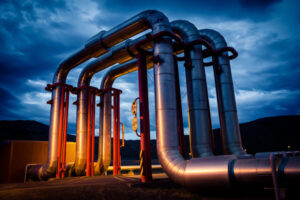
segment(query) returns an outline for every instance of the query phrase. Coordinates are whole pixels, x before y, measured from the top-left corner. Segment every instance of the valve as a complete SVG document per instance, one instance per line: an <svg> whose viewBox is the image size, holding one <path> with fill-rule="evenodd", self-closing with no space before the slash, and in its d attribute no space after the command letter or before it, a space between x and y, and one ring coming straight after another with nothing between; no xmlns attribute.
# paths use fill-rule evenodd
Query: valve
<svg viewBox="0 0 300 200"><path fill-rule="evenodd" d="M138 137L140 137L140 135L137 131L138 127L137 114L137 110L138 104L137 106L137 101L139 98L138 96L133 102L131 108L131 112L134 116L132 122L132 128L134 132L135 132Z"/></svg>
<svg viewBox="0 0 300 200"><path fill-rule="evenodd" d="M121 121L120 124L122 127L122 143L120 147L121 148L125 146L125 136L124 138L125 127L123 123Z"/></svg>

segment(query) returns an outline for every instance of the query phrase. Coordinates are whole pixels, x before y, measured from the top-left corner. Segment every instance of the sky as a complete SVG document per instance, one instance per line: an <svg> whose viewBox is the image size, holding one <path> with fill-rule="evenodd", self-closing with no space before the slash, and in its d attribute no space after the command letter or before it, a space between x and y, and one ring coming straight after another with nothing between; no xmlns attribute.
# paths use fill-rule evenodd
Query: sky
<svg viewBox="0 0 300 200"><path fill-rule="evenodd" d="M241 123L264 117L283 115L300 115L300 15L299 2L295 0L230 0L224 1L208 0L166 0L162 1L154 0L125 0L105 0L99 1L87 0L41 1L0 0L0 120L35 120L49 125L50 111L50 106L46 103L51 97L50 93L44 90L47 83L51 83L55 72L60 62L81 47L92 36L102 30L108 30L114 27L140 12L145 10L154 9L163 12L171 21L181 19L190 21L199 29L211 28L219 32L225 37L228 45L233 47L239 52L239 56L231 62L232 73L239 119ZM126 139L138 139L131 128L132 115L130 111L132 102L138 95L137 72L118 78L115 82L114 87L124 90L121 96L121 120L125 125ZM206 68L206 73L213 128L219 127L218 115L213 73L211 68ZM155 139L155 124L153 78L153 71L149 69L148 74L151 139ZM188 134L186 83L183 64L179 64L185 134ZM73 104L69 107L69 126L68 133L76 134L76 108ZM78 77L87 62L72 70L68 75L67 83L76 86ZM93 77L91 85L99 88L105 70L98 73ZM69 101L74 102L77 98L72 94ZM96 123L96 135L100 124ZM96 111L96 120L98 120L99 110Z"/></svg>

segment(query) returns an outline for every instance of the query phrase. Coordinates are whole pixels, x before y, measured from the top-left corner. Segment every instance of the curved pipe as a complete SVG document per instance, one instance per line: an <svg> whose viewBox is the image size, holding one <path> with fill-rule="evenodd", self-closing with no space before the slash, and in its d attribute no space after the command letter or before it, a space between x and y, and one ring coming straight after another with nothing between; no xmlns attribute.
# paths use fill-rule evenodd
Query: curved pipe
<svg viewBox="0 0 300 200"><path fill-rule="evenodd" d="M177 183L191 187L216 189L217 188L229 188L234 184L260 184L272 184L272 171L270 159L251 159L247 157L243 159L239 159L234 155L229 155L215 156L200 158L193 158L188 161L184 160L178 149L177 119L176 102L176 96L174 68L171 62L166 61L154 66L154 78L156 122L156 133L158 158L164 170L170 178ZM296 179L293 176L299 177L300 173L299 166L300 158L289 158L289 160L281 163L278 168L280 175L282 175L284 180L290 181L294 184ZM173 51L171 47L165 47L163 53L171 58ZM156 56L157 52L153 54Z"/></svg>
<svg viewBox="0 0 300 200"><path fill-rule="evenodd" d="M146 39L146 35L134 40L128 40L125 42L120 44L109 51L86 66L81 73L78 82L78 87L86 86L90 86L90 81L94 74L114 64L119 63L123 63L131 59L137 54L137 50L135 49L135 45L140 41ZM75 174L80 175L84 174L86 157L86 148L85 148L87 133L87 104L88 98L86 89L81 89L78 95L77 120L77 137L76 141L77 149L75 165ZM162 21L158 20L157 23L159 24L154 24L152 33L154 34L158 33L162 31L171 31L168 21L164 20ZM160 39L153 42L153 50L158 49L156 51L161 49L161 46L172 45L172 43L168 44L163 43L162 41L172 41L169 39ZM148 44L144 44L142 47L146 49L152 48L152 44L150 41ZM164 56L162 51L162 60Z"/></svg>
<svg viewBox="0 0 300 200"><path fill-rule="evenodd" d="M191 66L185 68L186 76L186 80L188 103L189 134L190 138L190 145L192 157L203 157L212 156L213 154L210 146L211 142L210 134L211 126L210 122L209 105L207 93L207 88L204 65L203 66L202 48L200 44L199 44L185 50L184 54L186 62L191 63ZM200 34L199 36L198 30L193 24L187 21L183 20L176 20L171 23L172 30L177 34L183 39L184 44L200 39Z"/></svg>
<svg viewBox="0 0 300 200"><path fill-rule="evenodd" d="M178 149L177 119L176 102L176 93L174 76L173 57L173 48L167 47L163 49L164 55L168 55L169 59L163 62L158 65L154 65L155 95L156 128L157 150L159 160L164 170L173 181L189 186L200 187L205 187L213 185L222 187L230 185L228 164L235 156L223 156L218 159L214 157L197 158L193 158L189 161L184 160ZM156 56L158 52L154 52L154 56Z"/></svg>
<svg viewBox="0 0 300 200"><path fill-rule="evenodd" d="M229 154L233 154L238 156L242 155L246 155L245 151L243 150L241 141L239 124L238 120L236 103L235 99L234 90L231 71L230 64L227 51L222 53L222 54L212 59L215 61L213 66L214 70L216 90L218 105L220 124L221 134L222 132L223 145L224 153ZM221 34L214 30L208 29L199 30L200 36L211 44L215 50L220 48L227 47L226 42L224 38Z"/></svg>
<svg viewBox="0 0 300 200"><path fill-rule="evenodd" d="M65 83L69 71L92 57L97 57L101 55L114 45L150 28L155 32L163 28L168 21L168 18L160 12L153 10L147 10L136 15L125 22L108 31L102 31L97 34L88 40L84 47L82 47L75 53L63 61L59 66L53 78L53 83ZM49 134L47 163L43 165L33 168L29 172L29 176L40 180L49 178L55 176L57 165L58 134L59 130L60 101L61 87L59 86L53 89L52 96L53 104L51 105Z"/></svg>
<svg viewBox="0 0 300 200"><path fill-rule="evenodd" d="M95 167L95 174L98 175L102 174L106 172L111 162L111 93L105 93L99 98L101 98L100 102L102 102L102 106L100 108L100 114L99 137L99 147L98 160ZM115 79L126 74L136 71L138 68L136 59L133 59L125 63L120 64L109 69L109 70L104 76L102 80L100 88L101 90L109 88L112 88L113 82L114 84ZM147 67L148 69L153 67L153 62L148 58Z"/></svg>
<svg viewBox="0 0 300 200"><path fill-rule="evenodd" d="M79 77L78 82L78 87L88 86L90 85L90 81L94 74L100 71L117 63L123 63L131 59L132 59L131 55L136 55L137 53L135 46L138 42L146 38L146 36L143 36L135 40L129 40L113 48L108 52L90 63L83 69ZM84 175L85 171L86 159L86 152L87 130L88 98L88 89L80 89L77 96L78 103L77 110L77 121L76 144L76 156L74 166L71 173L75 172L76 175ZM151 48L151 44L142 46L147 49ZM106 97L103 102L108 101Z"/></svg>

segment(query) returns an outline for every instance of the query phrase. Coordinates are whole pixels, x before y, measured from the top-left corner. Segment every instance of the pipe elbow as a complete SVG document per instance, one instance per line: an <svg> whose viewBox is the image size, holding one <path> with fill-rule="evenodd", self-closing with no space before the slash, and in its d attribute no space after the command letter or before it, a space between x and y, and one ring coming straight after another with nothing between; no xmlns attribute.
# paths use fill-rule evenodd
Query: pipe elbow
<svg viewBox="0 0 300 200"><path fill-rule="evenodd" d="M166 30L171 31L169 20L162 12L155 10L146 10L137 15L141 17L145 22L147 25L151 26L153 33L153 34L157 33L161 31L165 31Z"/></svg>
<svg viewBox="0 0 300 200"><path fill-rule="evenodd" d="M212 29L203 29L199 30L200 37L205 39L208 40L215 49L224 48L222 47L227 47L227 45L226 41L222 35L218 32Z"/></svg>
<svg viewBox="0 0 300 200"><path fill-rule="evenodd" d="M235 161L236 157L232 155L214 156L199 158L193 158L190 160L184 160L177 149L166 150L162 150L158 149L158 157L164 171L166 172L170 179L179 184L195 188L205 188L209 189L217 187L222 188L230 188L232 184L233 173L232 164Z"/></svg>
<svg viewBox="0 0 300 200"><path fill-rule="evenodd" d="M187 43L200 38L198 30L195 25L194 25L188 21L184 20L176 20L171 22L171 27L174 32L180 35L181 38L183 39L184 43Z"/></svg>

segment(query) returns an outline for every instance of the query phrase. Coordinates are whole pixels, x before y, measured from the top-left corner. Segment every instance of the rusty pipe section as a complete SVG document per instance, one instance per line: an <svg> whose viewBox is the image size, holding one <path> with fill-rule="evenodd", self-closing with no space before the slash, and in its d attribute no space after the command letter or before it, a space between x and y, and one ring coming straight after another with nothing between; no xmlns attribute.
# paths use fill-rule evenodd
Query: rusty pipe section
<svg viewBox="0 0 300 200"><path fill-rule="evenodd" d="M207 88L205 72L204 65L203 66L202 48L201 44L197 44L185 49L184 55L186 63L190 63L190 66L185 66L186 77L186 81L188 104L188 117L189 125L190 147L190 152L192 153L192 157L203 157L212 156L213 154L210 146L211 142L210 134L211 126L210 122L209 105L207 93ZM191 23L187 21L183 20L176 20L171 23L172 30L182 38L184 44L200 39L200 36L197 28Z"/></svg>
<svg viewBox="0 0 300 200"><path fill-rule="evenodd" d="M112 48L106 53L93 61L84 68L79 77L78 82L78 87L90 86L90 81L94 74L114 64L119 63L123 63L127 61L132 59L137 53L135 45L142 40L146 40L147 36L142 36L134 40L128 40ZM87 92L83 89L78 93L77 128L77 137L76 141L77 149L75 165L74 169L76 175L83 175L85 168L84 164L86 159L86 148L85 148L87 133L87 98ZM152 28L152 35L163 31L170 31L171 29L167 18L164 20L154 20ZM152 43L150 42L143 45L142 44L142 48L147 49L152 48ZM158 41L153 42L153 46L160 46L160 40L156 40ZM102 102L109 101L106 97Z"/></svg>
<svg viewBox="0 0 300 200"><path fill-rule="evenodd" d="M223 149L226 154L233 154L239 156L246 155L246 154L242 147L240 132L237 110L232 77L231 71L230 64L227 51L221 54L213 57L213 64L215 80L217 98L221 132L223 141ZM214 30L208 29L199 30L200 36L211 44L214 50L222 48L227 46L226 42L224 38L221 34Z"/></svg>

